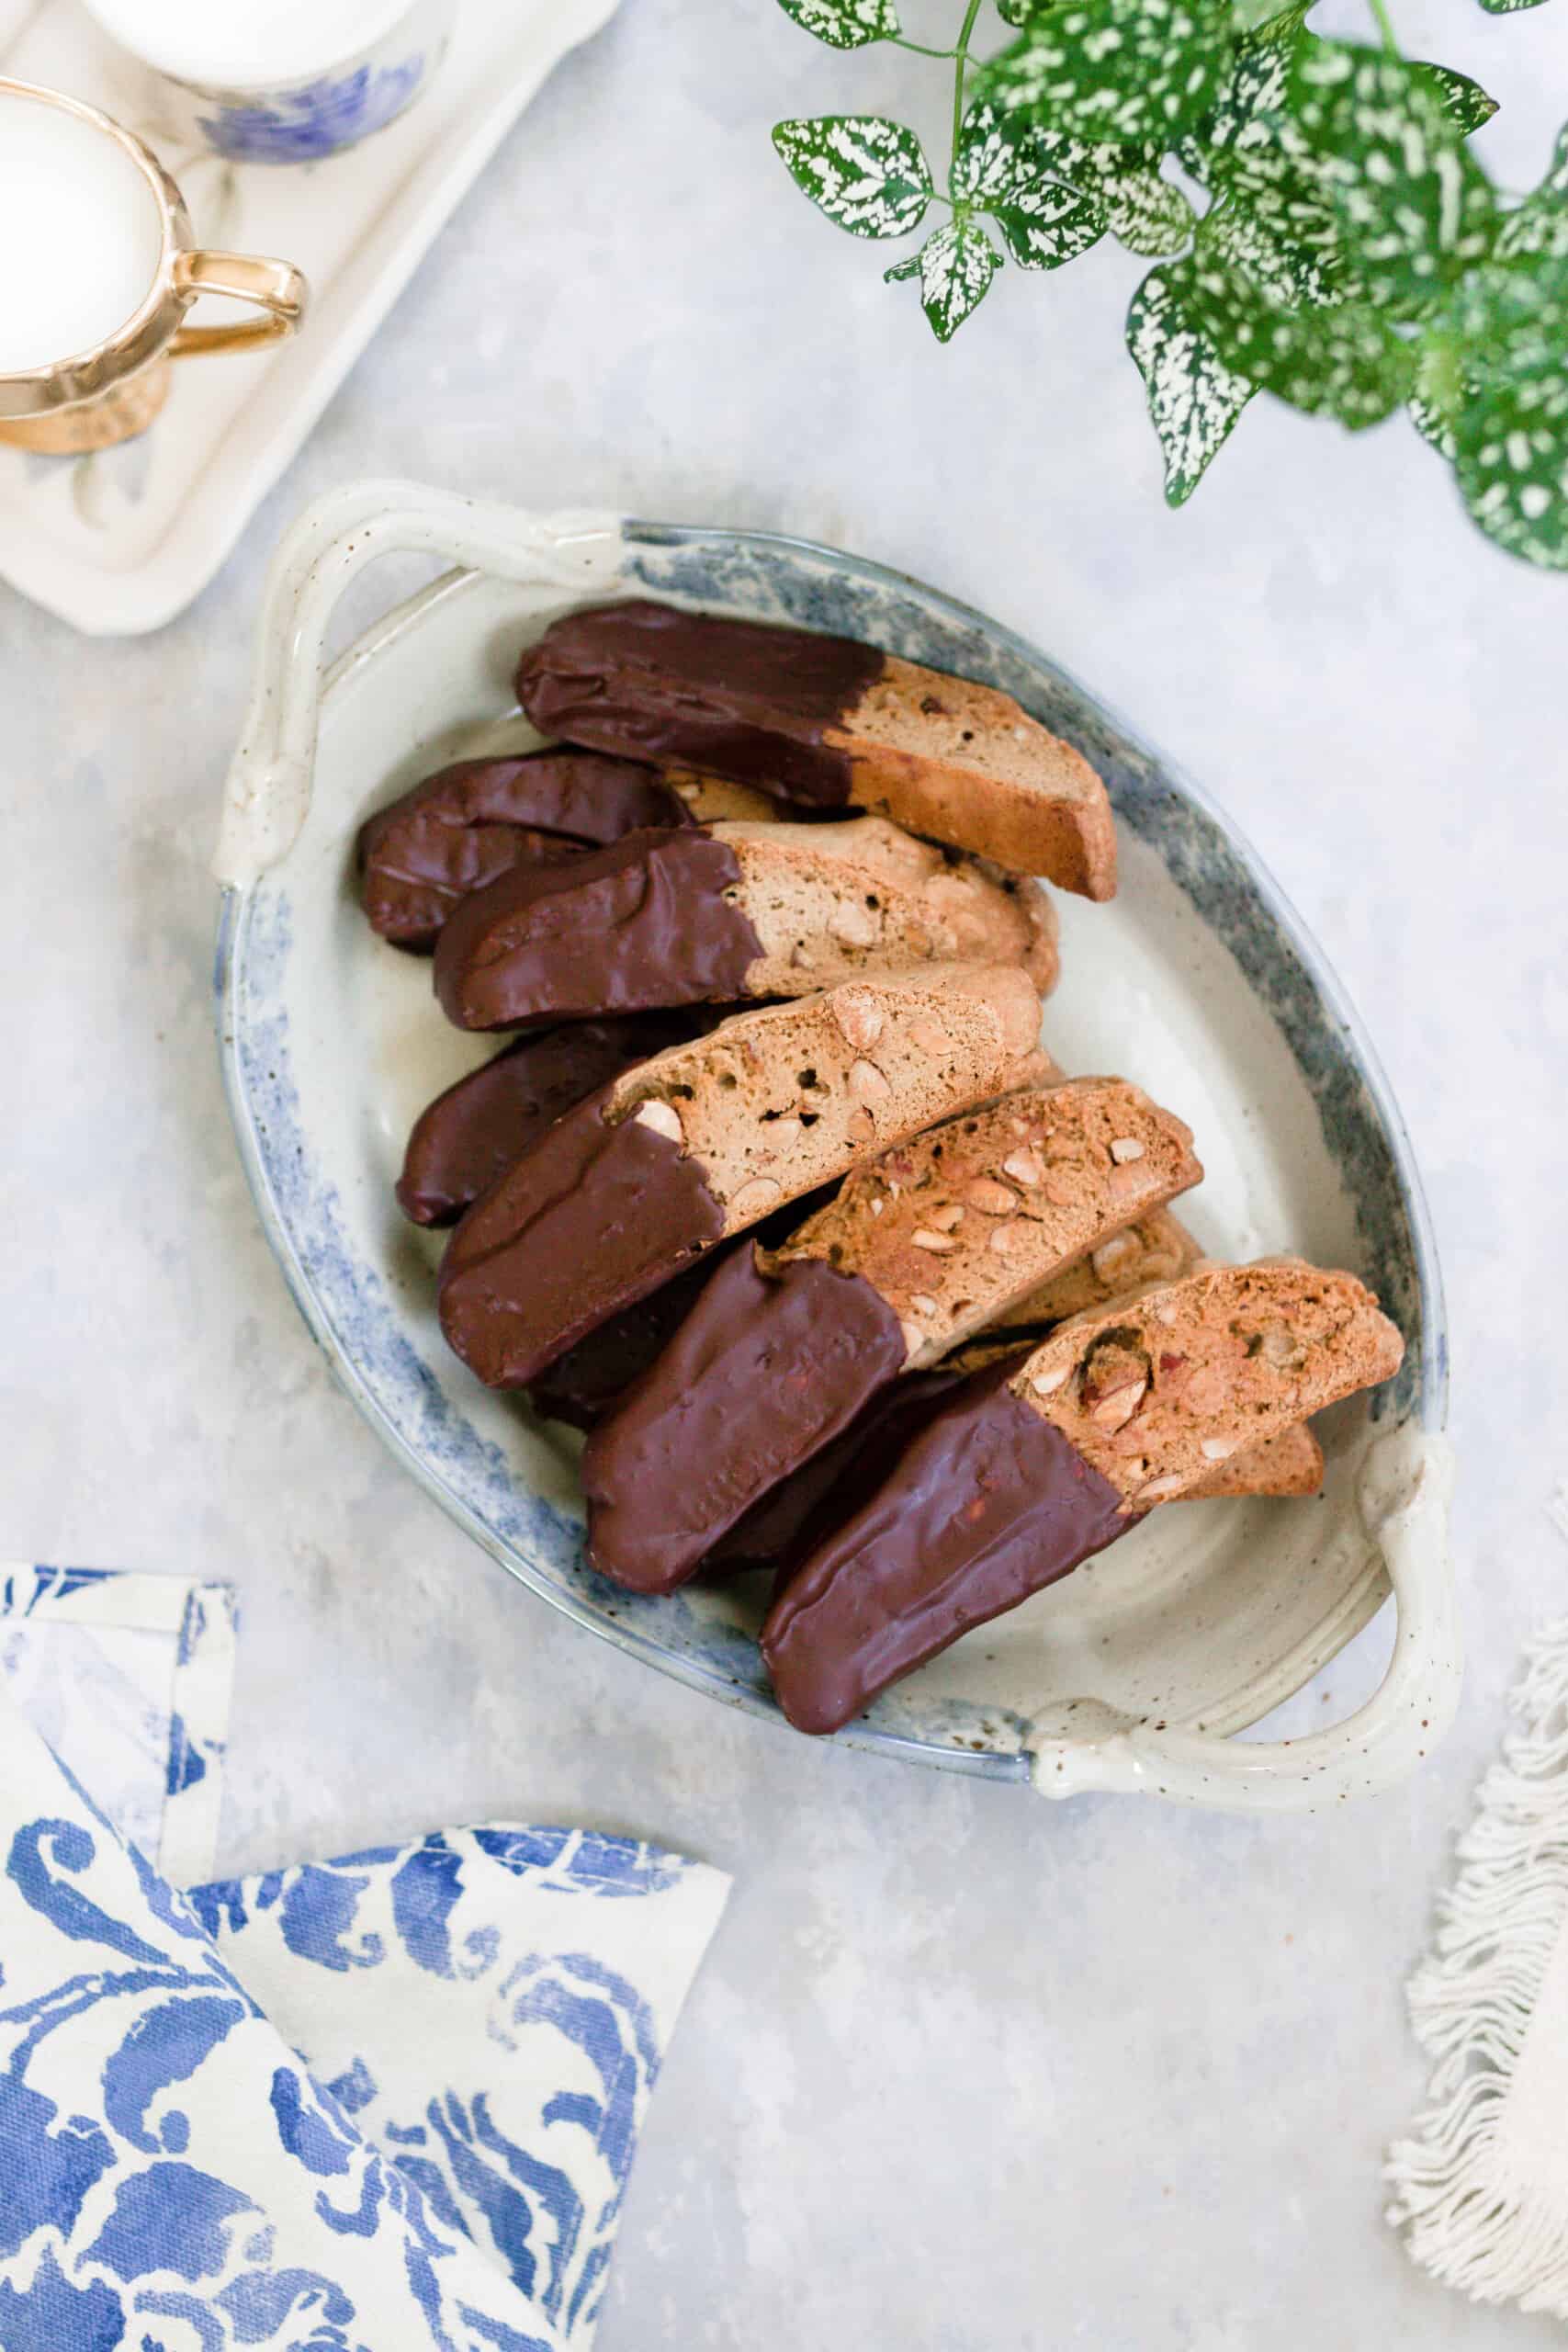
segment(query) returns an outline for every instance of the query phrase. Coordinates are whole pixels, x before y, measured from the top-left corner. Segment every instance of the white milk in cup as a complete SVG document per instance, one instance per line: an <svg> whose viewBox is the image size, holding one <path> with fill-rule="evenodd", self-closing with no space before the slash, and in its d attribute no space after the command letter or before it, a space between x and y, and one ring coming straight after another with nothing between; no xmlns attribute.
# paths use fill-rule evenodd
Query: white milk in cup
<svg viewBox="0 0 1568 2352"><path fill-rule="evenodd" d="M54 107L0 99L0 374L46 368L108 341L147 299L159 271L164 239L156 194L128 152L82 119Z"/></svg>
<svg viewBox="0 0 1568 2352"><path fill-rule="evenodd" d="M304 313L306 282L288 263L198 248L181 193L147 145L110 118L66 95L0 76L0 440L48 454L76 454L108 446L147 428L167 397L170 361L198 353L251 349L293 332ZM203 293L247 305L249 316L188 327L186 313Z"/></svg>

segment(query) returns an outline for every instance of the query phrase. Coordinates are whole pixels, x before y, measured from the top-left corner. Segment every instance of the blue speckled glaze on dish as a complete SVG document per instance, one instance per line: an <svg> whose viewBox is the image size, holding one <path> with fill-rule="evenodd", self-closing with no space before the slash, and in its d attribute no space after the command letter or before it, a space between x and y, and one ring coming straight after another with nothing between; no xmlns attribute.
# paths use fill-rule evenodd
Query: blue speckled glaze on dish
<svg viewBox="0 0 1568 2352"><path fill-rule="evenodd" d="M1353 1204L1364 1267L1407 1336L1406 1368L1376 1406L1382 1418L1441 1428L1447 1406L1441 1293L1420 1193L1404 1131L1356 1018L1278 890L1210 802L1025 642L932 591L878 567L791 539L627 523L626 583L761 617L774 616L870 639L904 656L997 684L1084 751L1107 777L1120 821L1152 845L1207 929L1228 947L1285 1039L1314 1101L1328 1150ZM423 1359L379 1272L349 1246L338 1196L317 1163L296 1083L285 984L294 932L285 865L241 898L226 898L216 972L231 1104L260 1216L302 1312L353 1397L389 1446L450 1514L513 1572L579 1623L711 1695L777 1719L750 1634L685 1598L642 1600L609 1584L582 1565L579 1518L520 1484L502 1448L477 1430L464 1408L460 1367L449 1390ZM987 1778L1027 1778L1028 1719L1007 1709L959 1702L916 1681L886 1693L842 1741Z"/></svg>

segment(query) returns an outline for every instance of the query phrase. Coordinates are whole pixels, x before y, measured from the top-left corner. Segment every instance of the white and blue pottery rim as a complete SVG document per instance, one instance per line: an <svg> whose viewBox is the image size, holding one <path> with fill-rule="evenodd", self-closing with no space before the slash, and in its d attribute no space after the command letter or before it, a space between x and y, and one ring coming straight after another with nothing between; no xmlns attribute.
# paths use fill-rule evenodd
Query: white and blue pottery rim
<svg viewBox="0 0 1568 2352"><path fill-rule="evenodd" d="M1202 924L1227 946L1279 1031L1311 1094L1327 1149L1353 1204L1363 1268L1407 1338L1401 1376L1369 1402L1372 1424L1440 1432L1447 1416L1447 1340L1438 1257L1408 1138L1374 1052L1342 989L1277 885L1216 805L1022 639L920 583L876 564L784 536L625 521L620 585L864 637L906 656L998 684L1088 754L1106 777L1120 823L1152 846ZM243 1162L261 1220L302 1314L354 1401L428 1492L502 1565L558 1609L636 1657L728 1703L781 1721L750 1637L674 1600L643 1600L610 1585L582 1566L580 1524L554 1504L518 1487L496 1447L468 1424L412 1345L375 1270L356 1262L344 1242L333 1191L317 1180L300 1118L278 985L291 947L288 899L254 887L224 894L215 970L225 1077ZM1023 1781L1031 1776L1030 1718L920 1698L919 1678L896 1694L897 1729L886 1700L840 1736L840 1742L979 1777ZM1310 1642L1276 1665L1265 1701L1209 1729L1238 1729L1290 1692L1375 1613L1387 1588L1375 1559ZM442 600L461 595L477 575L451 574L388 616L333 667L325 695L389 652Z"/></svg>

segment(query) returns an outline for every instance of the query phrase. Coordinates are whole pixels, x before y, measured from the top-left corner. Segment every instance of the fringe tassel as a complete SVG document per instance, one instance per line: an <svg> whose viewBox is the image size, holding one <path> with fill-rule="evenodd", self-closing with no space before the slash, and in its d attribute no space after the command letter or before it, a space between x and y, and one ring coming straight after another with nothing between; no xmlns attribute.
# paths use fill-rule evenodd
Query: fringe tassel
<svg viewBox="0 0 1568 2352"><path fill-rule="evenodd" d="M1568 1622L1567 1618L1545 1628L1531 1645L1511 1705L1525 1724L1483 1781L1477 1815L1458 1847L1460 1875L1439 1904L1436 1946L1406 1989L1416 2039L1434 2061L1427 2102L1411 2138L1394 2143L1385 2173L1395 2193L1387 2213L1416 2263L1478 2301L1506 2301L1568 2318L1568 2112L1562 2114L1555 2179L1524 2160L1503 2125L1543 1982L1568 1926ZM1542 2025L1568 2040L1568 2010Z"/></svg>

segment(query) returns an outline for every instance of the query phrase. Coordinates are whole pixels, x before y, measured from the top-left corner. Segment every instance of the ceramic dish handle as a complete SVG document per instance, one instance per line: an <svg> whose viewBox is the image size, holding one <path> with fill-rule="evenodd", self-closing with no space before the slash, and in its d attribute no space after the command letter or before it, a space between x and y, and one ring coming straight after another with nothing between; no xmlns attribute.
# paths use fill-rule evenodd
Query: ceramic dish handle
<svg viewBox="0 0 1568 2352"><path fill-rule="evenodd" d="M308 508L280 543L269 571L252 698L229 776L215 873L225 888L246 889L290 849L304 823L310 801L327 627L342 594L367 565L389 552L424 552L512 581L558 582L568 597L599 585L611 590L619 575L622 546L619 518L593 512L543 514L400 481L362 481L330 493Z"/></svg>
<svg viewBox="0 0 1568 2352"><path fill-rule="evenodd" d="M1140 1724L1101 1741L1067 1740L1041 1743L1032 1755L1035 1788L1055 1798L1095 1791L1156 1794L1177 1802L1243 1811L1305 1811L1377 1791L1404 1776L1440 1739L1453 1717L1461 1687L1461 1649L1447 1555L1451 1457L1446 1440L1408 1428L1393 1431L1373 1444L1362 1467L1357 1499L1368 1536L1382 1551L1398 1613L1394 1650L1384 1679L1368 1702L1338 1725L1290 1741L1251 1742L1184 1728Z"/></svg>

